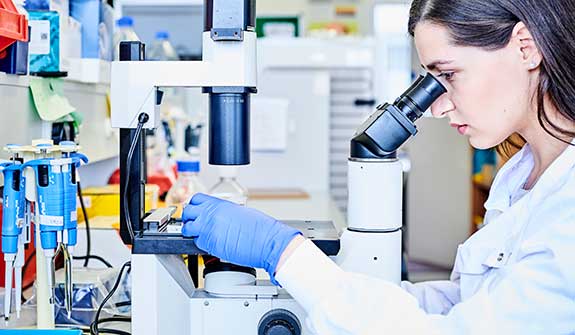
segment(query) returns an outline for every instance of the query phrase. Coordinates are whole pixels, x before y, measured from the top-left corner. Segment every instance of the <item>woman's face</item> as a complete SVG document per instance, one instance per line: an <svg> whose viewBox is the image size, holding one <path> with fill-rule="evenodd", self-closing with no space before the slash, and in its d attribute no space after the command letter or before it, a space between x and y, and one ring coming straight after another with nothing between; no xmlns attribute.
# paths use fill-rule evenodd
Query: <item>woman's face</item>
<svg viewBox="0 0 575 335"><path fill-rule="evenodd" d="M491 148L499 144L512 134L521 131L528 123L531 102L529 98L533 89L530 84L531 76L522 59L521 50L512 44L496 51L488 51L475 47L456 46L451 43L447 29L437 24L422 22L416 26L414 37L418 54L424 68L439 78L446 88L448 92L439 98L431 107L432 114L436 117L448 117L452 126L461 134L468 136L472 146L479 149Z"/></svg>

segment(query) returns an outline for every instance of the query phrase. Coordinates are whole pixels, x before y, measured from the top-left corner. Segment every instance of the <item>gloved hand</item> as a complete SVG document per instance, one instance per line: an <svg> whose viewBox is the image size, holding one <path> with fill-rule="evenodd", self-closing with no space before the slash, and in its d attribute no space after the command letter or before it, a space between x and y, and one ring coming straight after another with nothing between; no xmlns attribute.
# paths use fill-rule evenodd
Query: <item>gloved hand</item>
<svg viewBox="0 0 575 335"><path fill-rule="evenodd" d="M283 252L294 237L302 233L297 230L288 226L256 210L238 205L234 203L199 193L192 198L189 205L185 207L182 217L184 224L182 231L183 236L190 237L197 237L195 241L198 247L210 254L238 265L261 268L266 270L274 282L274 273L278 262Z"/></svg>

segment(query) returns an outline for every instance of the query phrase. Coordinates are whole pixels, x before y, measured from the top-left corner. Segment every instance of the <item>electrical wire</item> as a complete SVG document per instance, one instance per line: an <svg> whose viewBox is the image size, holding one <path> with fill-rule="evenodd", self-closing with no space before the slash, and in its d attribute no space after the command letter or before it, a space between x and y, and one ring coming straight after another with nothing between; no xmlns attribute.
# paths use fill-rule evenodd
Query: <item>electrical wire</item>
<svg viewBox="0 0 575 335"><path fill-rule="evenodd" d="M127 226L132 244L134 240L134 233L131 220L129 209L129 205L127 193L128 193L129 183L131 171L132 160L135 149L142 129L144 124L149 120L148 114L144 113L140 113L138 117L138 125L136 129L135 134L132 140L130 148L128 154L126 164L126 179L124 185L124 189L123 200L124 204L123 209L126 220Z"/></svg>
<svg viewBox="0 0 575 335"><path fill-rule="evenodd" d="M99 335L99 324L103 322L109 322L103 320L109 320L112 318L107 318L100 320L100 315L103 308L107 302L113 295L119 287L125 268L131 268L131 261L127 261L121 268L115 283L114 285L108 294L104 299L99 306L95 316L94 320L90 326L90 335ZM124 317L121 319L125 320L128 319Z"/></svg>
<svg viewBox="0 0 575 335"><path fill-rule="evenodd" d="M90 334L90 328L88 327L84 327L73 325L57 325L57 329L68 329L81 330L83 334ZM103 333L109 334L124 335L131 335L131 333L122 330L107 328L99 328L99 330Z"/></svg>
<svg viewBox="0 0 575 335"><path fill-rule="evenodd" d="M87 213L85 205L83 198L81 185L79 179L77 182L77 191L83 215L86 228L85 227L86 233L86 254L84 262L83 267L88 267L89 261L91 259L90 255L91 251L91 239L89 219ZM74 259L80 259L75 257L74 257Z"/></svg>
<svg viewBox="0 0 575 335"><path fill-rule="evenodd" d="M91 255L87 256L74 256L73 259L76 260L86 260L87 258L97 260L101 262L108 268L112 268L114 267L110 263L100 256L94 255Z"/></svg>

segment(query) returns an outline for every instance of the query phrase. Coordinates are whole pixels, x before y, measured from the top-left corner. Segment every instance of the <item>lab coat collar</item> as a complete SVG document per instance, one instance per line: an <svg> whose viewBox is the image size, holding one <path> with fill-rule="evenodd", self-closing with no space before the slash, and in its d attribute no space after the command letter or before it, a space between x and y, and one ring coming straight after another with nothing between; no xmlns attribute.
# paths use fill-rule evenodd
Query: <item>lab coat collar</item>
<svg viewBox="0 0 575 335"><path fill-rule="evenodd" d="M491 188L489 196L484 206L487 211L496 210L502 212L510 207L510 203L509 198L522 184L533 167L533 159L531 150L529 145L527 143L522 149L508 160L498 172Z"/></svg>
<svg viewBox="0 0 575 335"><path fill-rule="evenodd" d="M527 144L516 154L501 168L494 181L487 202L486 200L485 207L487 211L496 210L503 212L511 206L510 201L510 196L522 186L533 168L534 162L530 146ZM536 205L549 194L554 190L561 185L560 181L565 180L568 171L575 166L575 138L571 143L547 169L540 178L531 191L531 205Z"/></svg>

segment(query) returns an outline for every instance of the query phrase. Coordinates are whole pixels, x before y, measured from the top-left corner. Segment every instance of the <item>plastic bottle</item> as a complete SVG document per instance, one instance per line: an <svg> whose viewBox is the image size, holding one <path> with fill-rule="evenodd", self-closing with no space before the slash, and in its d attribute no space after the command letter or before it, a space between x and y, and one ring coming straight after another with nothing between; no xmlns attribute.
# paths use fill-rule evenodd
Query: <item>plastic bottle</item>
<svg viewBox="0 0 575 335"><path fill-rule="evenodd" d="M222 166L220 169L220 178L218 183L213 186L210 190L210 195L239 204L245 206L247 202L248 195L248 191L236 180L237 172L237 168L233 167L226 167Z"/></svg>
<svg viewBox="0 0 575 335"><path fill-rule="evenodd" d="M177 210L173 217L181 217L182 210L185 205L188 204L193 195L199 192L206 192L206 188L199 178L198 174L200 170L200 165L199 160L192 158L186 158L184 159L180 159L176 161L177 165L178 176L175 183L168 192L166 198L166 204L169 206L176 206Z"/></svg>
<svg viewBox="0 0 575 335"><path fill-rule="evenodd" d="M120 42L125 41L140 41L139 37L134 30L134 22L132 18L133 17L125 16L117 20L117 30L114 35L114 60L119 60L119 46Z"/></svg>
<svg viewBox="0 0 575 335"><path fill-rule="evenodd" d="M152 45L147 54L147 60L166 61L175 61L179 60L179 56L170 42L169 37L169 33L165 31L158 31L156 34L156 38Z"/></svg>

